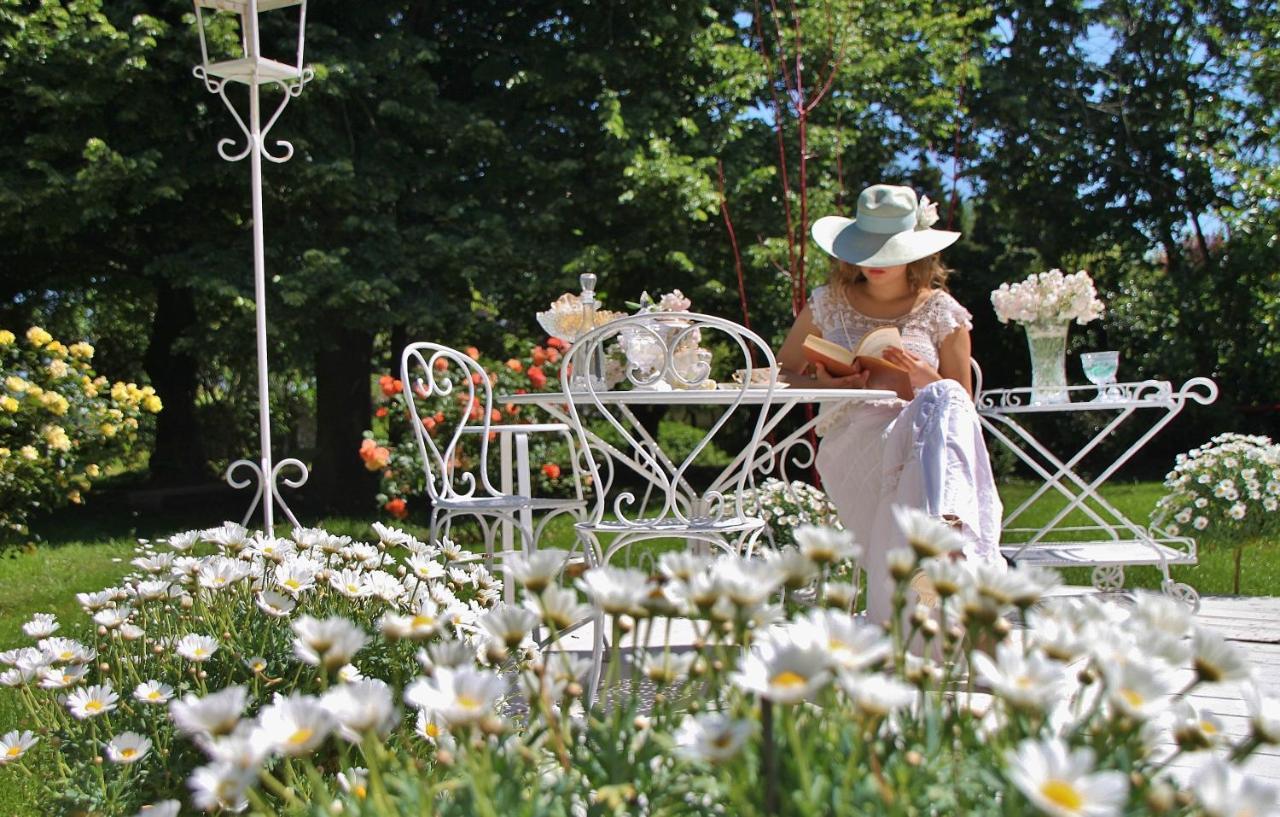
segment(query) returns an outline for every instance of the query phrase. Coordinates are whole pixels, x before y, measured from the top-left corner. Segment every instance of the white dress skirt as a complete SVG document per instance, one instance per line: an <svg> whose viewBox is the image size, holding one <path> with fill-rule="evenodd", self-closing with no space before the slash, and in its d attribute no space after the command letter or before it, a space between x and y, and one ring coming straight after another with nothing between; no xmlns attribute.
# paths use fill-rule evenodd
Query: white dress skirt
<svg viewBox="0 0 1280 817"><path fill-rule="evenodd" d="M934 516L954 515L960 520L966 560L1004 566L999 546L1003 510L996 488L976 409L967 391L955 380L940 380L918 390L910 402L896 399L843 405L822 418L816 464L826 492L838 510L843 523L862 547L868 619L881 623L891 618L893 581L889 575L885 555L894 548L907 546L891 512L894 505L914 507ZM935 344L968 318L967 312L943 292L935 308L903 317L899 328L916 329L915 323L925 323ZM815 310L815 317L830 318L833 309ZM907 346L918 354L925 353L924 342ZM950 313L946 319L927 315L936 312ZM936 366L936 345L932 344L931 356ZM837 338L853 346L855 338Z"/></svg>

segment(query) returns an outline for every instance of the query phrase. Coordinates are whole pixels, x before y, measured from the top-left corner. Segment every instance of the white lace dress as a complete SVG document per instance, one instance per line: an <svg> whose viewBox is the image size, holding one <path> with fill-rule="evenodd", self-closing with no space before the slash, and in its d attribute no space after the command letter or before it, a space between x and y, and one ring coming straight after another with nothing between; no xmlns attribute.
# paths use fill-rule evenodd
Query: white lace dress
<svg viewBox="0 0 1280 817"><path fill-rule="evenodd" d="M884 556L889 550L906 544L890 510L895 504L919 508L934 516L953 514L963 523L966 559L1004 566L999 547L1002 511L975 407L967 392L955 380L941 380L918 390L911 402L896 399L841 405L821 417L817 465L825 490L839 511L842 521L864 548L863 567L866 573L868 616L879 623L891 616L891 582ZM811 314L824 337L852 349L867 332L884 325L898 326L906 349L936 367L942 341L959 327L971 328L971 314L948 293L940 289L904 317L882 320L861 314L840 293L823 286L815 289L810 302Z"/></svg>

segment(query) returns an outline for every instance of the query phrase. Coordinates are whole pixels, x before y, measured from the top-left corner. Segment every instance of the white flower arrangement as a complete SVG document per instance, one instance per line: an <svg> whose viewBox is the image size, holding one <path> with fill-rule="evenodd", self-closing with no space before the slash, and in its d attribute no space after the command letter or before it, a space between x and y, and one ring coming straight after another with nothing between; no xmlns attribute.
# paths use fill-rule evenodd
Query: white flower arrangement
<svg viewBox="0 0 1280 817"><path fill-rule="evenodd" d="M1259 534L1280 527L1280 446L1267 437L1225 433L1213 437L1209 442L1176 457L1174 469L1166 475L1164 486L1167 492L1157 503L1152 513L1152 523L1171 534L1208 532L1215 537L1238 538Z"/></svg>
<svg viewBox="0 0 1280 817"><path fill-rule="evenodd" d="M744 492L742 499L744 507L764 520L767 526L768 535L774 546L780 548L797 543L795 532L801 526L816 526L842 530L837 510L824 492L810 484L797 480L788 482L774 478L765 479L756 489Z"/></svg>
<svg viewBox="0 0 1280 817"><path fill-rule="evenodd" d="M623 316L619 313L596 307L592 326L585 326L581 297L572 293L565 293L550 304L548 310L536 313L535 317L546 332L553 337L572 342L592 329Z"/></svg>
<svg viewBox="0 0 1280 817"><path fill-rule="evenodd" d="M894 621L906 620L908 578L919 568L932 577L941 605L911 612L912 629L884 629L853 614L850 587L828 577L859 553L848 533L802 527L800 548L766 552L763 558L673 551L660 557L661 578L628 568L594 567L576 580L593 604L579 601L567 552L534 553L512 565L522 607L505 605L493 574L450 542L340 543L318 531L295 531L286 559L315 558L329 571L396 576L403 593L349 596L324 580L302 587L281 619L259 609L254 599L275 573L262 549L239 548L250 582L202 586L197 568L169 574L175 591L130 608L127 617L150 635L134 642L71 620L61 624L88 643L61 636L0 653L5 678L25 703L10 715L27 720L0 731L0 774L19 769L53 812L174 815L198 810L287 814L628 814L641 802L671 814L819 814L1112 815L1144 813L1144 803L1178 803L1160 814L1220 814L1232 803L1263 813L1277 800L1273 786L1246 778L1240 766L1262 746L1280 742L1280 702L1257 690L1241 652L1168 597L1139 595L1130 611L1094 597L1045 597L1057 574L1025 565L998 572L947 558L947 534L908 510L898 520L918 541L900 550ZM592 620L613 611L612 653L631 648L622 623L658 649L606 663L600 696L609 706L584 707L594 668L556 642L572 620ZM1247 734L1227 736L1214 714L1194 707L1188 695L1202 684L1244 681ZM153 575L140 568L118 587L81 596L87 610L111 609ZM39 686L36 674L97 653L69 692ZM218 634L197 666L180 655L204 636L189 637L194 615ZM696 630L691 649L673 651L668 615L686 618ZM1194 752L1209 760L1189 784L1169 764ZM203 563L229 559L234 544L192 547L190 558ZM1014 615L1026 623L1022 639L1007 639ZM991 691L980 699L965 692L978 677ZM641 693L635 681L641 671L660 694ZM156 545L143 544L143 562L154 562ZM974 643L996 644L993 656L975 651ZM550 644L527 637L535 623Z"/></svg>
<svg viewBox="0 0 1280 817"><path fill-rule="evenodd" d="M1022 282L1011 284L1005 283L992 292L991 299L1000 322L1036 323L1077 321L1081 325L1102 317L1104 308L1090 275L1084 269L1072 274L1064 274L1060 269L1052 269L1046 272L1032 274Z"/></svg>

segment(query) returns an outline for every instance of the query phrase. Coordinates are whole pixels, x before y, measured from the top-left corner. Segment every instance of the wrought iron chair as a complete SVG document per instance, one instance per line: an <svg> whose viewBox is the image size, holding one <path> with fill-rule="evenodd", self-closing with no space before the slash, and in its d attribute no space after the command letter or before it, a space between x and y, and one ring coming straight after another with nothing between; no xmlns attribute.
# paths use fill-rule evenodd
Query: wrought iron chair
<svg viewBox="0 0 1280 817"><path fill-rule="evenodd" d="M564 513L583 519L586 506L574 436L564 423L494 424L492 380L476 361L455 349L436 343L418 342L404 348L401 364L402 392L410 414L432 504L429 539L434 542L439 534L447 534L454 520L460 517L475 519L482 532L487 560L492 564L495 554L495 541L500 525L508 525L519 534L525 553L534 551L548 521ZM543 498L502 490L491 483L488 466L491 440L510 434L521 453L519 465L522 477L527 474L527 448L528 434L559 433L568 443L574 491L573 498ZM458 424L450 429L435 425L434 413L424 413L427 402L440 397L458 400L461 409ZM463 467L461 441L474 437L480 453L470 468ZM509 599L513 590L509 580L504 587Z"/></svg>

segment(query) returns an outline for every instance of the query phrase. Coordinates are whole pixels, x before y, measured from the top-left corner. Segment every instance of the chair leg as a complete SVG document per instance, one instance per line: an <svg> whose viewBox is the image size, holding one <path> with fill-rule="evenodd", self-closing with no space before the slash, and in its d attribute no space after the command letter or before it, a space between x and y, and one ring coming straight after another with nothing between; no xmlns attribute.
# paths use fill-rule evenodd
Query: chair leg
<svg viewBox="0 0 1280 817"><path fill-rule="evenodd" d="M599 611L595 616L592 657L585 708L588 713L595 704L600 690L600 683L603 670L605 635L605 615ZM610 650L610 660L615 660L614 651Z"/></svg>

